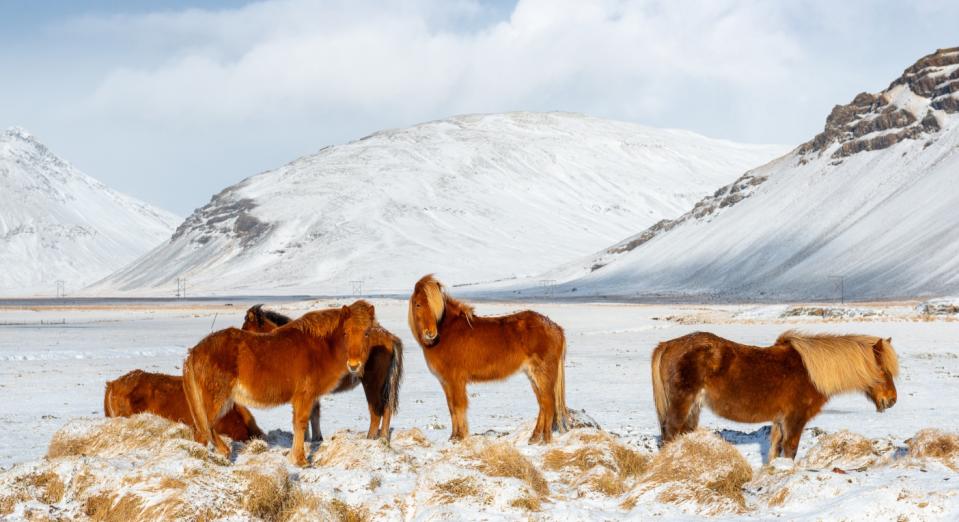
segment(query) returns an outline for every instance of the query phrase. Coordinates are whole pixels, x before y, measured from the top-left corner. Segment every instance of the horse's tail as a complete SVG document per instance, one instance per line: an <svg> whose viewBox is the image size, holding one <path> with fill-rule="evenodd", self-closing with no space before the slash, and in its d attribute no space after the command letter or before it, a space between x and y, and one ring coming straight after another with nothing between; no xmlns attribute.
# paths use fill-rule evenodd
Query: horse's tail
<svg viewBox="0 0 959 522"><path fill-rule="evenodd" d="M402 378L403 370L403 347L402 342L399 338L394 336L394 340L391 352L391 359L386 378L381 393L382 403L394 415L398 409L398 400L400 383Z"/></svg>
<svg viewBox="0 0 959 522"><path fill-rule="evenodd" d="M668 389L666 387L666 381L663 374L665 370L662 366L662 358L663 354L668 348L668 344L664 343L660 343L654 350L652 355L651 370L653 393L656 411L661 431L661 436L665 437L665 421L669 403Z"/></svg>
<svg viewBox="0 0 959 522"><path fill-rule="evenodd" d="M183 387L193 422L195 438L199 441L214 441L210 422L207 415L202 391L197 381L195 365L195 360L190 353L185 361L183 367Z"/></svg>
<svg viewBox="0 0 959 522"><path fill-rule="evenodd" d="M567 345L565 335L561 327L557 326L561 337L562 343L556 382L554 387L555 412L556 426L561 433L567 431L570 426L570 416L566 405L565 388L565 369Z"/></svg>
<svg viewBox="0 0 959 522"><path fill-rule="evenodd" d="M106 417L112 417L116 416L116 410L113 404L113 382L108 380L105 386L104 397L104 413Z"/></svg>

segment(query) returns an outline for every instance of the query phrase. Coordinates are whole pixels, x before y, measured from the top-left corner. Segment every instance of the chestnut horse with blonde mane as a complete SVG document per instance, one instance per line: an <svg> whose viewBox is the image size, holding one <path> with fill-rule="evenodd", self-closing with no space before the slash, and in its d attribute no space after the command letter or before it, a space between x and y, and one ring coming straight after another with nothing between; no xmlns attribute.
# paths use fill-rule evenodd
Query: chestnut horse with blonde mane
<svg viewBox="0 0 959 522"><path fill-rule="evenodd" d="M539 415L529 443L550 442L552 430L566 431L569 417L565 400L565 378L564 371L566 344L563 329L543 315L528 310L497 317L475 316L472 307L449 296L439 281L428 275L417 281L409 302L408 321L413 335L421 346L429 369L439 380L445 393L452 421L451 440L464 439L469 433L466 412L468 403L466 383L504 379L522 369L528 376L539 406Z"/></svg>
<svg viewBox="0 0 959 522"><path fill-rule="evenodd" d="M291 403L293 408L293 445L289 459L296 465L305 465L304 434L312 407L319 397L335 388L347 372L357 373L368 358L370 329L376 325L374 307L364 300L340 308L310 312L268 333L257 333L231 328L212 333L190 350L183 366L184 388L196 430L195 437L201 443L212 442L220 453L228 457L230 449L216 433L215 424L235 402L247 406L268 407Z"/></svg>
<svg viewBox="0 0 959 522"><path fill-rule="evenodd" d="M367 438L383 437L389 440L391 418L398 408L398 395L403 369L403 353L401 340L380 325L370 330L370 349L369 356L360 373L346 375L331 393L335 394L351 390L362 383L367 400L370 414L370 423ZM270 332L292 320L288 317L275 311L264 310L261 305L255 305L247 311L242 329L264 333ZM310 425L313 441L323 441L320 426L320 400L314 404L310 417Z"/></svg>
<svg viewBox="0 0 959 522"><path fill-rule="evenodd" d="M739 344L708 333L695 333L660 343L652 353L652 373L653 393L664 444L682 434L696 429L703 400L716 415L738 422L749 423L771 421L769 460L784 456L794 460L804 425L818 413L831 396L846 392L863 391L880 413L895 404L897 395L894 379L898 374L898 360L890 339L861 335L809 335L787 330L772 347L762 348Z"/></svg>
<svg viewBox="0 0 959 522"><path fill-rule="evenodd" d="M107 417L127 417L140 413L151 413L195 428L183 388L182 377L157 373L147 372L137 369L106 383L104 398L104 412ZM216 431L238 441L247 441L251 438L263 438L263 434L249 410L238 404L234 404L233 408L224 415L216 424Z"/></svg>

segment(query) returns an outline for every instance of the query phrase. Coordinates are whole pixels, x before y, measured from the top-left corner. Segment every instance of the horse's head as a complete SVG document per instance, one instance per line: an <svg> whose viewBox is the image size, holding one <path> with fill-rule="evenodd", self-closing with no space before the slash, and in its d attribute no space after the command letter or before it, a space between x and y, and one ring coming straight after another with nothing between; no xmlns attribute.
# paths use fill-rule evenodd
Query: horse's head
<svg viewBox="0 0 959 522"><path fill-rule="evenodd" d="M242 328L242 330L259 333L268 333L285 324L290 323L290 318L276 312L263 310L263 304L258 304L247 310Z"/></svg>
<svg viewBox="0 0 959 522"><path fill-rule="evenodd" d="M433 346L439 342L439 325L442 320L445 309L443 287L431 274L420 279L415 286L409 302L408 320L411 331L419 343L425 347Z"/></svg>
<svg viewBox="0 0 959 522"><path fill-rule="evenodd" d="M897 392L894 379L898 374L898 362L896 354L891 345L891 338L885 339L880 338L872 348L873 354L883 377L865 390L867 397L875 404L877 411L881 412L893 406L897 400Z"/></svg>
<svg viewBox="0 0 959 522"><path fill-rule="evenodd" d="M375 320L375 311L373 305L363 300L359 300L348 306L344 306L341 311L341 322L343 334L346 341L347 355L347 368L350 373L355 375L360 372L368 357L371 346L371 330L378 326Z"/></svg>

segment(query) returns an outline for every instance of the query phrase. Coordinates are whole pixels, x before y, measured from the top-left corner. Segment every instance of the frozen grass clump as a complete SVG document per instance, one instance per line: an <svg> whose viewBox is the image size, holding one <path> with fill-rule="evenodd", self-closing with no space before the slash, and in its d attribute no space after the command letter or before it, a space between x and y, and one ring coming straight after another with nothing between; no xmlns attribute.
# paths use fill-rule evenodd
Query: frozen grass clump
<svg viewBox="0 0 959 522"><path fill-rule="evenodd" d="M919 431L907 441L909 455L916 458L937 460L955 471L959 471L959 434L932 428L927 428Z"/></svg>
<svg viewBox="0 0 959 522"><path fill-rule="evenodd" d="M816 444L808 450L800 462L806 468L823 469L836 467L846 469L858 469L875 464L879 459L880 455L874 445L873 441L859 434L844 430L834 433L826 434L819 437Z"/></svg>
<svg viewBox="0 0 959 522"><path fill-rule="evenodd" d="M746 511L746 505L742 490L743 486L752 479L752 470L748 462L736 448L711 432L700 430L682 436L665 446L653 457L645 474L641 477L634 493L623 502L622 507L629 509L636 506L642 496L653 491L657 501L674 504L695 504L694 511L706 514Z"/></svg>

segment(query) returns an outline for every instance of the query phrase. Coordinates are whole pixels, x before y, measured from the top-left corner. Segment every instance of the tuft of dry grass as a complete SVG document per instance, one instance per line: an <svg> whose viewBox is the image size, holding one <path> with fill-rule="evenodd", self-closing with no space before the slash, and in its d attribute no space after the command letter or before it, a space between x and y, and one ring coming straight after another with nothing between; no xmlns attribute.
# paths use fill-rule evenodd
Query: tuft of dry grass
<svg viewBox="0 0 959 522"><path fill-rule="evenodd" d="M246 471L237 473L246 480L245 494L242 499L242 505L245 510L256 517L266 520L277 520L297 499L294 486L285 470L277 469L273 474L265 474L254 471Z"/></svg>
<svg viewBox="0 0 959 522"><path fill-rule="evenodd" d="M459 477L448 481L436 484L434 487L437 493L433 496L439 503L446 504L450 504L456 502L460 499L466 497L473 497L477 496L481 493L481 489L474 478L470 477Z"/></svg>
<svg viewBox="0 0 959 522"><path fill-rule="evenodd" d="M192 441L192 432L188 426L170 421L151 414L140 414L130 417L119 417L100 420L94 429L81 429L81 426L68 424L55 433L48 448L47 457L51 459L68 456L112 456L139 449L158 449L166 441L180 439Z"/></svg>
<svg viewBox="0 0 959 522"><path fill-rule="evenodd" d="M242 452L245 454L253 455L260 454L266 452L269 448L269 444L265 440L259 439L252 439L247 443Z"/></svg>
<svg viewBox="0 0 959 522"><path fill-rule="evenodd" d="M328 507L330 513L337 522L368 522L370 519L369 511L364 507L354 507L339 499L334 499L329 502Z"/></svg>
<svg viewBox="0 0 959 522"><path fill-rule="evenodd" d="M772 496L768 501L768 506L773 507L783 506L790 493L788 487L783 487Z"/></svg>
<svg viewBox="0 0 959 522"><path fill-rule="evenodd" d="M93 522L127 522L140 519L142 512L142 503L139 498L133 495L116 496L105 493L100 493L87 498L83 505L83 511Z"/></svg>
<svg viewBox="0 0 959 522"><path fill-rule="evenodd" d="M714 434L703 430L699 430L682 436L664 447L651 461L648 472L641 478L641 486L645 491L651 487L661 487L656 500L667 503L696 502L709 512L716 513L730 510L745 511L745 499L742 493L742 486L752 479L752 468L737 449ZM635 496L623 502L624 506L635 505L638 500Z"/></svg>
<svg viewBox="0 0 959 522"><path fill-rule="evenodd" d="M518 497L510 502L509 506L516 508L523 509L527 511L536 512L541 509L541 501L539 497L531 496L521 496L523 497Z"/></svg>
<svg viewBox="0 0 959 522"><path fill-rule="evenodd" d="M959 435L934 428L927 428L919 431L911 438L907 442L908 451L911 456L919 458L932 458L940 461L947 466L959 472Z"/></svg>
<svg viewBox="0 0 959 522"><path fill-rule="evenodd" d="M51 470L44 471L46 472L29 475L24 478L28 484L41 490L39 500L46 504L55 504L61 501L64 495L65 489L65 485L57 473Z"/></svg>
<svg viewBox="0 0 959 522"><path fill-rule="evenodd" d="M474 451L473 458L479 461L479 470L490 476L517 478L527 483L533 491L539 495L547 495L549 491L548 485L542 474L529 459L510 444L503 442L481 446Z"/></svg>
<svg viewBox="0 0 959 522"><path fill-rule="evenodd" d="M557 471L569 468L575 469L581 472L585 472L590 470L596 466L602 466L608 469L613 469L613 464L607 457L602 448L595 446L587 446L568 452L561 449L552 449L546 452L543 458L543 464L546 469L553 471Z"/></svg>
<svg viewBox="0 0 959 522"><path fill-rule="evenodd" d="M392 439L393 442L398 442L402 443L409 442L414 445L421 447L427 448L431 446L429 439L425 435L419 428L412 428L407 430L400 430L393 434Z"/></svg>
<svg viewBox="0 0 959 522"><path fill-rule="evenodd" d="M844 430L835 433L822 435L815 446L810 449L802 460L802 464L807 467L820 469L835 466L857 468L873 464L879 456L871 440L859 434Z"/></svg>
<svg viewBox="0 0 959 522"><path fill-rule="evenodd" d="M616 474L607 470L601 474L591 477L589 481L590 485L594 490L611 497L617 497L623 494L627 489L623 480Z"/></svg>

